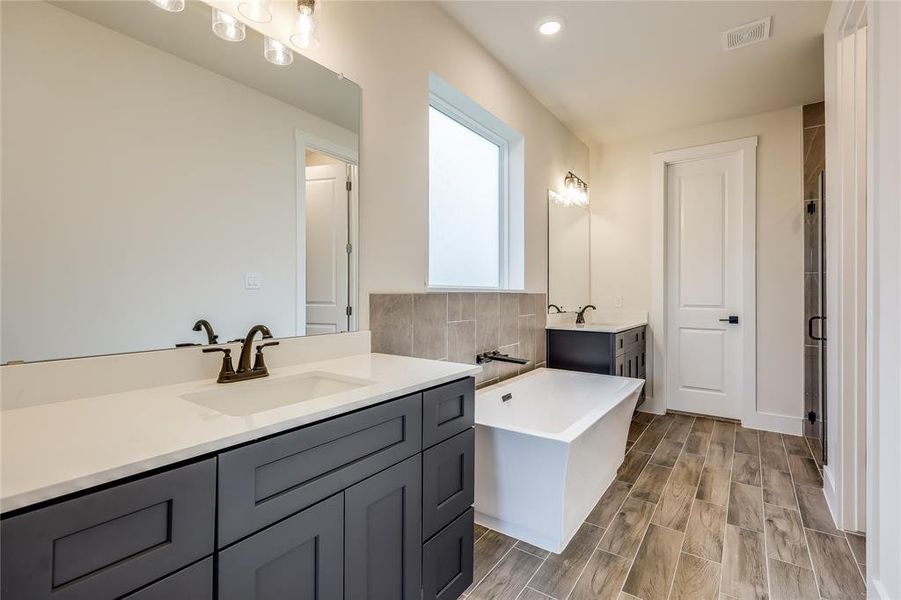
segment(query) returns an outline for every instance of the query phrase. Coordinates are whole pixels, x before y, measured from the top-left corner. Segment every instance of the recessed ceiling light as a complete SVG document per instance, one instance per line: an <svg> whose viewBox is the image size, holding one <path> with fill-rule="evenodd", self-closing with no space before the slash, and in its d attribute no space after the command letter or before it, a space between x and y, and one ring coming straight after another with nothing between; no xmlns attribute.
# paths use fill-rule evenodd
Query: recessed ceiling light
<svg viewBox="0 0 901 600"><path fill-rule="evenodd" d="M540 22L537 28L541 34L550 36L555 34L562 30L563 26L563 20L557 17L548 17Z"/></svg>

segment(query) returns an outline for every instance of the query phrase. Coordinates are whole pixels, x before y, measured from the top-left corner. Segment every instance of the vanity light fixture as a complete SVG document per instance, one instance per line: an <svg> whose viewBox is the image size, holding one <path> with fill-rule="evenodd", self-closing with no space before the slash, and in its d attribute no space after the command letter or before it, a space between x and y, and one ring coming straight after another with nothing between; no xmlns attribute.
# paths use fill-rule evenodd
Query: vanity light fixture
<svg viewBox="0 0 901 600"><path fill-rule="evenodd" d="M232 42L239 42L245 39L246 34L245 25L234 17L214 7L212 10L212 30L221 39Z"/></svg>
<svg viewBox="0 0 901 600"><path fill-rule="evenodd" d="M273 17L271 9L271 0L246 0L239 3L237 7L238 11L242 16L255 23L267 23L271 21Z"/></svg>
<svg viewBox="0 0 901 600"><path fill-rule="evenodd" d="M185 8L185 0L149 0L157 7L168 12L182 12Z"/></svg>
<svg viewBox="0 0 901 600"><path fill-rule="evenodd" d="M293 51L286 45L268 36L264 38L264 56L267 61L275 65L284 66L290 65L293 61L294 57Z"/></svg>
<svg viewBox="0 0 901 600"><path fill-rule="evenodd" d="M547 17L538 24L537 28L538 32L546 36L554 35L560 32L563 27L563 20L558 17Z"/></svg>
<svg viewBox="0 0 901 600"><path fill-rule="evenodd" d="M315 46L318 40L317 23L320 9L318 0L297 0L296 5L297 15L295 23L290 39L291 43L301 49L306 50Z"/></svg>
<svg viewBox="0 0 901 600"><path fill-rule="evenodd" d="M589 188L587 183L570 171L564 178L564 189L563 193L559 193L550 191L549 196L551 200L558 204L566 206L575 206L584 207L588 205L588 194Z"/></svg>

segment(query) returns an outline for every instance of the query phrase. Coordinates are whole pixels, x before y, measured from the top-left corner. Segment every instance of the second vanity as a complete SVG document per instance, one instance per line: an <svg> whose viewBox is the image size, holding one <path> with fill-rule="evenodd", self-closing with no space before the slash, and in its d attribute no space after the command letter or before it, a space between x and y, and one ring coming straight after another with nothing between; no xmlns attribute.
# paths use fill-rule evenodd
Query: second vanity
<svg viewBox="0 0 901 600"><path fill-rule="evenodd" d="M434 599L457 598L472 582L474 435L474 375L479 367L375 354L369 354L278 369L271 379L223 386L191 383L6 411L3 415L4 434L2 596L11 600L49 598L223 600L285 598ZM279 406L284 390L294 385L303 400ZM260 390L260 412L254 412L254 390Z"/></svg>

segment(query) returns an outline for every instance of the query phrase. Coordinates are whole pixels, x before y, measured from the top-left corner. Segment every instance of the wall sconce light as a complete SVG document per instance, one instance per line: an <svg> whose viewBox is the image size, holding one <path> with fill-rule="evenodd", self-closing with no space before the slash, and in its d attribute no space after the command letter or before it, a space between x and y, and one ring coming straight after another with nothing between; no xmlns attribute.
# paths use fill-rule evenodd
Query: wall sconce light
<svg viewBox="0 0 901 600"><path fill-rule="evenodd" d="M267 61L275 65L284 66L290 65L293 61L294 57L293 51L287 46L279 41L267 36L264 40L264 56Z"/></svg>
<svg viewBox="0 0 901 600"><path fill-rule="evenodd" d="M185 0L150 0L154 5L163 10L170 12L182 12L185 8Z"/></svg>
<svg viewBox="0 0 901 600"><path fill-rule="evenodd" d="M320 3L316 0L297 0L296 4L297 16L290 38L291 43L304 50L314 47L318 42L317 22L321 11Z"/></svg>
<svg viewBox="0 0 901 600"><path fill-rule="evenodd" d="M564 190L562 193L552 190L548 190L549 199L556 204L567 206L571 206L586 207L589 202L588 192L589 188L587 183L570 171L564 179Z"/></svg>
<svg viewBox="0 0 901 600"><path fill-rule="evenodd" d="M270 7L271 0L246 0L239 3L237 7L239 13L249 20L255 23L270 23L273 17Z"/></svg>

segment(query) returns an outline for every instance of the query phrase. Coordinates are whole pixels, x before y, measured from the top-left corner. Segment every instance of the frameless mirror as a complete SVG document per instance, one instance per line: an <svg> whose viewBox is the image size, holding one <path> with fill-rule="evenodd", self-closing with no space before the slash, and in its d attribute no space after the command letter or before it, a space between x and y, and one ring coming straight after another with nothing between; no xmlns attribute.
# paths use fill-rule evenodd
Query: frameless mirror
<svg viewBox="0 0 901 600"><path fill-rule="evenodd" d="M589 227L590 219L588 206L560 202L555 199L556 194L549 194L548 203L548 302L557 306L564 311L575 311L589 303L590 270L589 265Z"/></svg>
<svg viewBox="0 0 901 600"><path fill-rule="evenodd" d="M210 321L221 343L243 336L254 323L267 324L276 338L355 330L357 268L355 254L360 90L357 85L296 53L289 65L270 64L264 56L264 37L247 26L244 41L228 42L213 34L211 6L190 0L182 12L170 13L145 0L0 2L2 35L2 316L0 362L34 361L209 343L198 319Z"/></svg>

